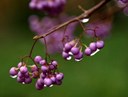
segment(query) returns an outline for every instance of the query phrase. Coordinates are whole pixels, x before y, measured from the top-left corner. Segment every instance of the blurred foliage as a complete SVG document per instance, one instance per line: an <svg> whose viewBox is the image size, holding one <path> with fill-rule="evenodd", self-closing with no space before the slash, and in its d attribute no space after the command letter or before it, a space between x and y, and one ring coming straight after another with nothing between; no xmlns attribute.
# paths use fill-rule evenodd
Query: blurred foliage
<svg viewBox="0 0 128 97"><path fill-rule="evenodd" d="M60 65L60 71L64 72L65 76L62 86L56 86L52 88L47 88L41 91L37 91L34 87L34 82L30 85L22 85L16 82L16 80L9 77L8 70L9 72L10 67L15 66L16 66L19 61L20 61L19 57L26 55L29 51L31 47L33 41L32 38L35 34L29 30L29 26L28 25L27 20L30 14L35 13L28 8L28 0L0 0L0 45L1 43L0 50L0 64L1 68L0 73L0 97L11 97L9 96L16 97L52 97L107 97L128 97L128 64L127 62L128 58L127 49L128 51L128 46L127 44L128 40L127 35L128 37L128 26L127 28L128 22L128 17L125 16L121 13L116 14L114 22L111 36L106 40L105 48L100 52L94 56L92 57L85 57L83 61L77 63L73 61L68 62L63 59L60 54L53 55L53 59L54 58L59 61ZM35 51L33 55L44 55L42 43L38 43L35 48ZM81 1L82 2L84 0L80 0L79 2ZM73 6L77 9L75 5Z"/></svg>

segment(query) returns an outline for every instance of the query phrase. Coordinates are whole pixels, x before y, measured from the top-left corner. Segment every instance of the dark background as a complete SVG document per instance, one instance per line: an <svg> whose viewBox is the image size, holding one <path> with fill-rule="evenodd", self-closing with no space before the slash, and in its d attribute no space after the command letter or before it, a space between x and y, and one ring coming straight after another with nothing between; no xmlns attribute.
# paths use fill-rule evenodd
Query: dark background
<svg viewBox="0 0 128 97"><path fill-rule="evenodd" d="M56 58L59 62L61 66L60 67L60 71L62 71L65 75L65 77L62 85L60 86L55 86L51 88L47 88L41 91L37 91L34 86L34 80L32 84L28 85L22 85L16 82L16 80L11 78L9 75L9 70L12 66L16 66L19 61L20 61L19 57L26 55L29 51L33 42L32 38L34 35L34 33L30 31L28 24L28 17L32 14L37 12L35 12L31 11L28 7L28 0L0 0L0 97L128 97L128 17L123 15L123 13L120 13L116 14L114 21L113 26L110 37L106 39L105 44L105 48L100 52L99 53L92 57L85 57L82 61L77 63L73 61L68 62L63 59L60 54L56 54L52 57ZM42 49L42 44L38 43L35 48L34 55L43 55L44 53ZM68 6L70 6L71 2L70 2ZM73 8L77 9L77 7ZM71 1L73 0L68 0Z"/></svg>

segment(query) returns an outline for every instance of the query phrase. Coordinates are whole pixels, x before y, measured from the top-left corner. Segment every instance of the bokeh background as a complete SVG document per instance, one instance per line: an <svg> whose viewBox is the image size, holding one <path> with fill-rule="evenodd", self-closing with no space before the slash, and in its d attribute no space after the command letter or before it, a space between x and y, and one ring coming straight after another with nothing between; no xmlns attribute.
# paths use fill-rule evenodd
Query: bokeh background
<svg viewBox="0 0 128 97"><path fill-rule="evenodd" d="M28 85L22 85L16 82L16 80L11 78L9 75L9 70L12 66L16 66L19 61L20 61L19 57L26 55L29 51L33 42L32 38L34 35L34 33L30 31L28 24L28 18L31 14L35 13L36 15L36 12L34 12L28 8L28 4L29 0L0 0L0 97L128 97L128 17L124 15L121 13L116 14L114 21L113 26L111 33L112 33L110 37L106 39L105 44L105 48L99 53L92 57L85 57L83 61L77 63L73 61L68 62L63 59L60 54L56 54L52 57L56 58L59 62L61 64L60 69L65 75L65 77L62 85L60 86L55 86L51 88L47 88L41 91L37 91L34 86L34 81L32 84ZM34 55L43 55L43 48L41 43L38 43L35 48ZM72 7L69 5L74 1L72 0L68 0L71 1L68 5L69 7L77 9L71 13L78 14L79 11L76 6ZM82 1L83 0L79 0L79 2ZM85 6L84 4L82 3Z"/></svg>

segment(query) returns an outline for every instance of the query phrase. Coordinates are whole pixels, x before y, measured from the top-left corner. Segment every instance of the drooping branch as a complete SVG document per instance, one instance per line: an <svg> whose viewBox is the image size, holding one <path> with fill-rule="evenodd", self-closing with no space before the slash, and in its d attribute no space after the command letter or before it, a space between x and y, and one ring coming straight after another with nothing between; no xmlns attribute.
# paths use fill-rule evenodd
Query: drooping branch
<svg viewBox="0 0 128 97"><path fill-rule="evenodd" d="M51 29L49 29L51 30L46 33L42 35L38 35L40 36L37 35L36 37L35 35L33 39L36 40L43 38L56 31L71 23L76 22L85 18L89 18L93 13L102 7L106 4L112 0L101 0L101 2L100 2L93 7L87 10L86 10L80 15L72 19L57 26Z"/></svg>

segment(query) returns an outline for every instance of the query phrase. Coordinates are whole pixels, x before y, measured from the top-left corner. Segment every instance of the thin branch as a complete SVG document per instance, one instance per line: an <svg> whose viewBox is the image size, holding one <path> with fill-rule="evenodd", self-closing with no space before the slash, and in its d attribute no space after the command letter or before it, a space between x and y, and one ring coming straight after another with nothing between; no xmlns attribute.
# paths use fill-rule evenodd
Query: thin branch
<svg viewBox="0 0 128 97"><path fill-rule="evenodd" d="M37 41L37 39L36 39L33 44L30 51L29 56L30 57L31 57L34 47Z"/></svg>
<svg viewBox="0 0 128 97"><path fill-rule="evenodd" d="M95 11L99 9L106 4L112 0L101 0L101 2L100 2L90 9L89 10L85 10L84 13L83 13L80 15L72 19L57 26L53 28L45 34L37 36L33 36L35 37L32 39L37 40L39 40L37 39L43 38L56 31L71 23L76 22L79 20L90 17L90 15L92 15Z"/></svg>

